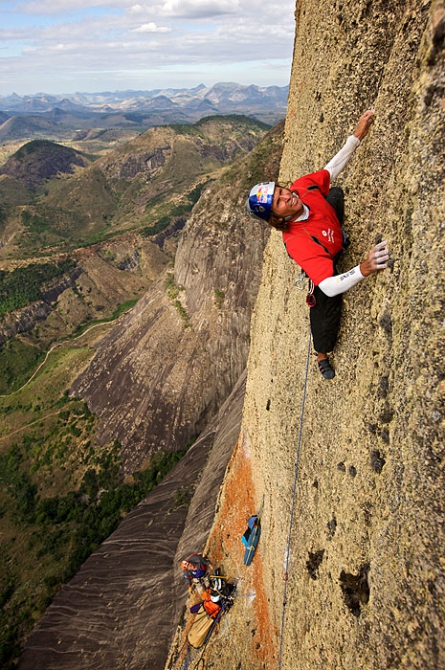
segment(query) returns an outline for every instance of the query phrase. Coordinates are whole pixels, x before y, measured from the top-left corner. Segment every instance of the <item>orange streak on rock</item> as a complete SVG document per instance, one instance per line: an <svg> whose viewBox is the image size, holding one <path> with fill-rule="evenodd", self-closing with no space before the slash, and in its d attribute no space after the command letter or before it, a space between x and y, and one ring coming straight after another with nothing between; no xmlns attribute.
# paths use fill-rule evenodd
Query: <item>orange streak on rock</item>
<svg viewBox="0 0 445 670"><path fill-rule="evenodd" d="M239 578L236 601L229 614L235 646L243 650L242 656L248 658L248 664L243 658L243 668L266 668L270 670L276 667L278 655L278 634L270 619L268 597L264 587L261 547L268 539L263 530L254 558L250 566L245 566L243 562L245 547L240 540L247 527L247 521L250 516L257 513L261 502L260 496L256 494L248 449L240 438L228 466L220 497L219 508L206 550L214 566L221 566L224 576Z"/></svg>

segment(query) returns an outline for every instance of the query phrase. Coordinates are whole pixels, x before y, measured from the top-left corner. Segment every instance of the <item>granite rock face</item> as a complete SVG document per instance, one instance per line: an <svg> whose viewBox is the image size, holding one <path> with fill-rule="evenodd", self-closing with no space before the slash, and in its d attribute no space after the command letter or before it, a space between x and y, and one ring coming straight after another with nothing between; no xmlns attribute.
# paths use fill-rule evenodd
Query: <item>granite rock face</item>
<svg viewBox="0 0 445 670"><path fill-rule="evenodd" d="M376 109L374 126L337 182L346 192L346 229L352 242L339 268L346 271L362 260L380 233L388 241L395 267L365 280L345 294L341 334L332 359L337 373L332 383L320 378L312 348L308 360L309 321L303 293L293 287L299 269L286 255L279 233L272 232L266 251L263 278L254 313L240 459L249 455L254 488L254 510L266 496L259 552L253 562L262 569L269 605L272 663L264 665L266 638L256 647L257 638L245 634L246 619L255 630L261 623L254 599L248 612L234 609L229 613L231 636L226 635L227 656L220 658L221 646L209 649L205 667L232 668L234 645L244 668L325 669L363 670L445 668L445 583L442 535L445 515L444 478L444 339L445 125L444 2L318 2L303 0L297 4L295 51L280 177L284 184L307 172L322 168L351 134L362 111ZM236 489L227 478L224 495L236 505ZM240 558L232 554L226 558L229 568ZM308 391L302 416L304 389ZM215 533L223 518L215 519ZM221 537L224 549L230 540Z"/></svg>

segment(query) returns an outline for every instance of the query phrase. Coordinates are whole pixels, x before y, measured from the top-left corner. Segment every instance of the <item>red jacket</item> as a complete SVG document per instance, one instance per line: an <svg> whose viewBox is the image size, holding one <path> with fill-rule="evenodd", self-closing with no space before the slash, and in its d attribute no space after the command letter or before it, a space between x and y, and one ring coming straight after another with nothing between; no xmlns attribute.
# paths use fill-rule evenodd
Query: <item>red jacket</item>
<svg viewBox="0 0 445 670"><path fill-rule="evenodd" d="M341 227L334 209L325 199L329 192L330 182L330 174L326 169L314 173L306 175L298 179L290 186L290 190L297 193L302 202L309 208L309 218L304 221L291 222L287 231L283 232L283 239L288 253L306 273L316 286L326 278L334 275L334 258L341 250L343 246L343 237ZM316 186L319 188L307 190L311 186ZM319 243L312 238L318 239Z"/></svg>

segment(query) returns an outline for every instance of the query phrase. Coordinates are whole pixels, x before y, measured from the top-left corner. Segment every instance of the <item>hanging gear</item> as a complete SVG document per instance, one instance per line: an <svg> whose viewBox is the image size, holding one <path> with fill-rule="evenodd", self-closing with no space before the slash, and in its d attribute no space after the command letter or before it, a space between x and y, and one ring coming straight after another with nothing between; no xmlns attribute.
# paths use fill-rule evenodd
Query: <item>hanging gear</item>
<svg viewBox="0 0 445 670"><path fill-rule="evenodd" d="M304 288L304 282L307 276L303 269L301 270L298 277L297 278L294 283L295 288L299 290L303 290Z"/></svg>
<svg viewBox="0 0 445 670"><path fill-rule="evenodd" d="M308 292L306 297L306 301L307 305L311 308L316 306L316 299L314 293L315 286L313 281L309 280L308 288Z"/></svg>

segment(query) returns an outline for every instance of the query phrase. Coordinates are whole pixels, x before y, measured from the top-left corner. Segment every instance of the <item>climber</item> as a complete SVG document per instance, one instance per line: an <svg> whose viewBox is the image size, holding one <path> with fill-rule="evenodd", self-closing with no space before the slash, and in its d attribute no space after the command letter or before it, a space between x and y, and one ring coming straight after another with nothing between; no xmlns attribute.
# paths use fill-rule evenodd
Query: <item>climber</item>
<svg viewBox="0 0 445 670"><path fill-rule="evenodd" d="M344 209L344 196L341 188L330 188L330 184L347 164L355 150L366 136L373 121L375 110L367 110L360 118L353 134L346 141L343 147L322 170L299 178L288 189L272 182L259 183L251 189L247 203L247 210L253 216L266 221L273 227L281 232L288 255L296 261L309 278L310 286L307 301L310 307L310 320L312 336L319 369L324 379L334 379L335 373L328 356L336 344L340 322L342 294L364 278L388 267L389 255L386 240L380 241L371 249L364 261L347 272L337 275L335 264L340 253L349 243L342 228Z"/></svg>
<svg viewBox="0 0 445 670"><path fill-rule="evenodd" d="M206 579L207 574L210 574L213 570L213 566L208 558L200 554L193 554L181 562L181 567L184 571L184 576L187 581L191 589L195 588L201 594L209 585Z"/></svg>

